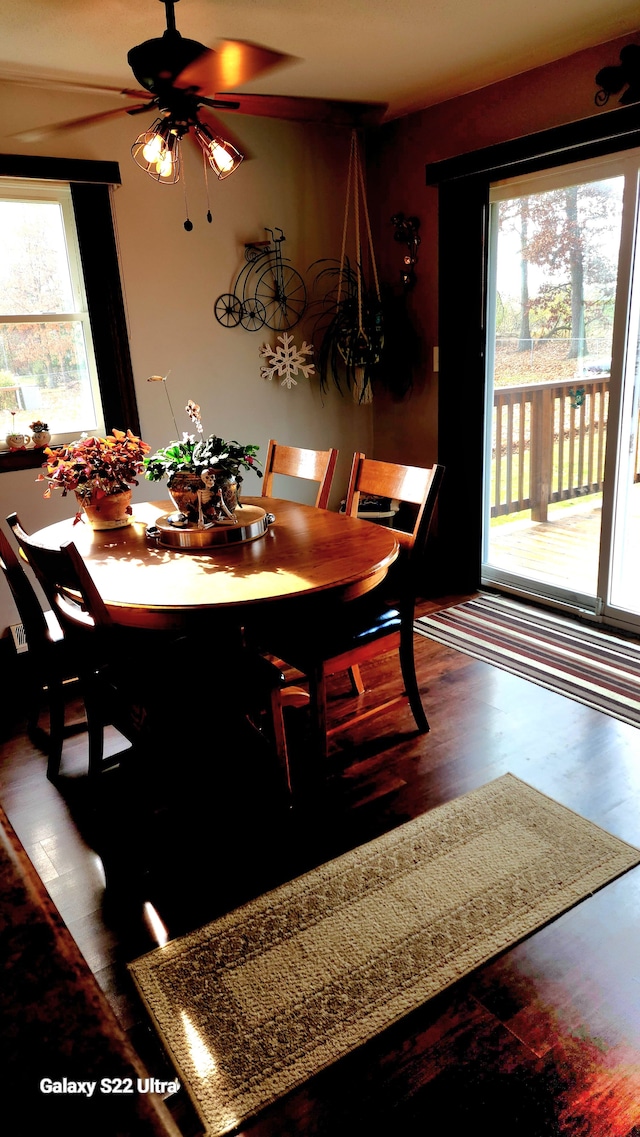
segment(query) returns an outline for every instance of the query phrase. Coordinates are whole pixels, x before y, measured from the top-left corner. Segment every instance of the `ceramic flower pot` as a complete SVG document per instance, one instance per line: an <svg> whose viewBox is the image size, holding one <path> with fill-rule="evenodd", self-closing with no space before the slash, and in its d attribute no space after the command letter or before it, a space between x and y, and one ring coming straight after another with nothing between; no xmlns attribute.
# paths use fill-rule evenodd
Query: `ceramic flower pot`
<svg viewBox="0 0 640 1137"><path fill-rule="evenodd" d="M10 450L16 450L25 449L30 439L30 435L17 432L11 432L6 435L6 442Z"/></svg>
<svg viewBox="0 0 640 1137"><path fill-rule="evenodd" d="M42 431L34 431L31 435L34 448L43 448L49 445L51 438L50 432L44 430Z"/></svg>
<svg viewBox="0 0 640 1137"><path fill-rule="evenodd" d="M76 494L77 501L84 512L91 527L97 530L117 528L129 525L132 519L131 512L131 489L113 494L106 494L98 498L97 496L88 497Z"/></svg>
<svg viewBox="0 0 640 1137"><path fill-rule="evenodd" d="M170 477L167 486L171 498L178 511L186 516L189 522L195 525L218 524L232 524L236 522L235 513L238 503L238 484L235 477L224 477L217 475L215 470L205 470L202 476L194 471L178 471Z"/></svg>

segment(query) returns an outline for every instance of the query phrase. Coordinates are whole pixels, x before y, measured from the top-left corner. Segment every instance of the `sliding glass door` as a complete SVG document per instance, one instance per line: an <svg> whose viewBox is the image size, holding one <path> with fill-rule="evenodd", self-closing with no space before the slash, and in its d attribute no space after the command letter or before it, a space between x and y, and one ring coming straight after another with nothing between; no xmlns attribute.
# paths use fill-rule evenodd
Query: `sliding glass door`
<svg viewBox="0 0 640 1137"><path fill-rule="evenodd" d="M638 370L640 315L640 271L636 256L639 153L628 154L492 186L487 327L487 388L483 544L483 582L608 617L613 622L631 626L640 621L640 593L635 584L637 555L640 550L640 474L638 458Z"/></svg>

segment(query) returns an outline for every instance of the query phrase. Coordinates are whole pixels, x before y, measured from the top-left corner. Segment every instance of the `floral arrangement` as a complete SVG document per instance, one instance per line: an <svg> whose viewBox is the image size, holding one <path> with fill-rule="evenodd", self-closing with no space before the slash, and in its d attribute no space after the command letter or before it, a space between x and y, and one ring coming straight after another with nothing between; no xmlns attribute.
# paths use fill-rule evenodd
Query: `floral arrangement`
<svg viewBox="0 0 640 1137"><path fill-rule="evenodd" d="M99 498L127 491L131 485L138 485L138 477L143 471L144 460L152 448L131 432L114 429L112 434L105 437L83 437L57 449L46 448L43 453L46 459L37 480L49 483L44 495L47 499L55 488L61 490L63 497L73 490L80 499Z"/></svg>
<svg viewBox="0 0 640 1137"><path fill-rule="evenodd" d="M260 448L255 444L241 444L236 441L228 442L217 436L200 437L184 432L181 441L172 441L144 459L145 477L151 481L159 481L178 472L192 472L199 475L210 469L219 477L234 477L239 484L242 480L241 470L253 471L261 478L262 474L256 454ZM200 415L201 407L190 399L184 409L195 426L197 435L203 436L203 428Z"/></svg>
<svg viewBox="0 0 640 1137"><path fill-rule="evenodd" d="M35 420L34 422L30 423L30 430L35 433L39 433L46 432L50 429L47 423L39 420Z"/></svg>

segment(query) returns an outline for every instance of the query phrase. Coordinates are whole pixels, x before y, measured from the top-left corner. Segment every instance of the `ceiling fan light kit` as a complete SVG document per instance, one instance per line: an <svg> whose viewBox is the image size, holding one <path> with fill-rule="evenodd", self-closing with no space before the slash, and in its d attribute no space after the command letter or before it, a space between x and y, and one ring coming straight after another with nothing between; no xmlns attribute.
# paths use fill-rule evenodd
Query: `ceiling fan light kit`
<svg viewBox="0 0 640 1137"><path fill-rule="evenodd" d="M224 101L208 99L196 93L197 87L190 88L181 77L184 70L197 61L212 54L205 46L196 41L183 38L175 27L174 0L160 0L165 4L167 27L162 37L151 39L131 49L127 57L136 79L154 96L153 102L163 113L149 128L138 136L131 149L133 159L152 179L161 184L174 184L180 180L182 162L181 145L183 137L192 131L211 168L220 180L235 172L245 156L220 134L214 132L197 117L201 103L225 106ZM238 104L228 102L231 109Z"/></svg>
<svg viewBox="0 0 640 1137"><path fill-rule="evenodd" d="M157 118L149 129L138 136L131 149L132 156L137 165L156 181L163 184L175 184L180 178L181 158L180 135L172 126L170 119Z"/></svg>
<svg viewBox="0 0 640 1137"><path fill-rule="evenodd" d="M176 121L169 115L155 120L148 130L141 133L132 145L131 154L137 165L156 181L162 184L174 184L179 181L182 160L181 149L181 139L193 125L194 134L210 166L220 180L226 178L238 168L244 157L230 142L212 132L207 126L196 119L193 123Z"/></svg>
<svg viewBox="0 0 640 1137"><path fill-rule="evenodd" d="M174 184L184 177L181 149L182 140L189 136L197 141L205 157L204 172L209 166L220 180L226 178L238 168L246 154L226 136L229 132L212 117L210 109L307 122L316 122L339 125L381 121L387 104L354 103L331 99L227 93L261 75L293 60L291 56L261 45L239 40L223 40L215 51L196 41L182 37L175 24L175 0L162 0L166 14L166 28L162 36L150 39L130 49L126 58L142 89L91 88L138 100L136 105L120 107L62 123L52 124L16 135L24 141L31 142L56 133L90 126L122 114L136 115L154 110L158 116L147 130L138 135L131 148L132 158L158 184ZM189 220L184 228L193 229Z"/></svg>
<svg viewBox="0 0 640 1137"><path fill-rule="evenodd" d="M196 121L194 129L195 135L212 169L220 181L235 171L244 159L244 155L229 142L221 137L213 134L206 124Z"/></svg>

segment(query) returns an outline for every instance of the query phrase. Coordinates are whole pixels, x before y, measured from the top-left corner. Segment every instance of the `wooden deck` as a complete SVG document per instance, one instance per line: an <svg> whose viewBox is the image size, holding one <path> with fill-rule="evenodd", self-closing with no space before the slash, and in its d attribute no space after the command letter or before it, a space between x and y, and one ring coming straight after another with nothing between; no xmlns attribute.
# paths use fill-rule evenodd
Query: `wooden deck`
<svg viewBox="0 0 640 1137"><path fill-rule="evenodd" d="M576 502L572 507L550 509L548 521L542 522L520 520L492 527L490 563L493 567L573 591L596 596L601 524L601 509L599 501L595 505L592 498L591 504ZM640 553L640 485L634 485L625 538L625 577L620 591L630 598L637 594L637 566Z"/></svg>

